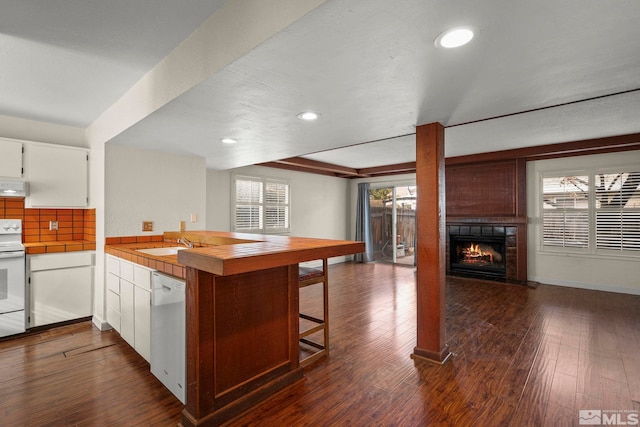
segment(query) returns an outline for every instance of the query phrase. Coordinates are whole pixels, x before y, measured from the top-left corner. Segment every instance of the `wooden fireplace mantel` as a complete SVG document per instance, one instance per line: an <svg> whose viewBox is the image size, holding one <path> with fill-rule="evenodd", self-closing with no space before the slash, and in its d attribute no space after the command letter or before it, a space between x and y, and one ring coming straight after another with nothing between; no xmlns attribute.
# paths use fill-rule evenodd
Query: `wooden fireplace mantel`
<svg viewBox="0 0 640 427"><path fill-rule="evenodd" d="M522 224L527 224L527 217L515 217L511 216L505 217L501 216L491 217L481 217L451 216L447 216L446 220L447 224L474 224L481 225L485 224L490 225L499 225Z"/></svg>

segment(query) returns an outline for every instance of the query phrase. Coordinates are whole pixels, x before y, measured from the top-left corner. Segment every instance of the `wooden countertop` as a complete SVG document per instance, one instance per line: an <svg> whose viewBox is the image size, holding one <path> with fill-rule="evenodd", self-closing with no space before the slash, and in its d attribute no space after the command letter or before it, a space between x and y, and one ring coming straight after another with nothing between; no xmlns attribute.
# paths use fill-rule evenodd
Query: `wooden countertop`
<svg viewBox="0 0 640 427"><path fill-rule="evenodd" d="M365 246L363 242L295 237L250 234L201 230L203 231L165 232L160 240L119 243L105 245L105 252L174 276L185 278L185 265L222 276L236 274L319 259L341 256L364 252ZM176 240L181 237L186 237L199 248L181 250L178 255L154 256L137 252L137 250L157 247L176 246Z"/></svg>
<svg viewBox="0 0 640 427"><path fill-rule="evenodd" d="M193 231L178 233L165 233L165 238L169 238L183 236L194 242L209 245L189 250L180 251L177 261L181 264L214 274L224 276L288 265L319 259L348 255L362 252L366 249L363 242L339 240L250 234L210 231Z"/></svg>

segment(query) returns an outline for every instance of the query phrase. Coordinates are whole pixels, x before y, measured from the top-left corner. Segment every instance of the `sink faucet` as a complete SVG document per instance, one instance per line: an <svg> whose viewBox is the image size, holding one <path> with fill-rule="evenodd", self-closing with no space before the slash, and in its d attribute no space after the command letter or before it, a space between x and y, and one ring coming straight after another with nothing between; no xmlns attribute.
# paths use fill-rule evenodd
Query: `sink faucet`
<svg viewBox="0 0 640 427"><path fill-rule="evenodd" d="M185 237L180 237L177 241L177 243L185 245L186 247L190 249L194 247L193 243Z"/></svg>

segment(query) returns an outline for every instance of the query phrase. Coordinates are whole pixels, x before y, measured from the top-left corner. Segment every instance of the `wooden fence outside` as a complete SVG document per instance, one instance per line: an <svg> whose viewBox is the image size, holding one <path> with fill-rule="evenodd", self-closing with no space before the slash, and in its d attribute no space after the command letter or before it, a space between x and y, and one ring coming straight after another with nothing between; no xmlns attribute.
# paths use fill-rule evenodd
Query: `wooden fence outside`
<svg viewBox="0 0 640 427"><path fill-rule="evenodd" d="M384 247L384 255L391 256L392 250L391 244L392 234L392 206L371 206L371 225L372 237L374 245L374 254L376 258L382 257ZM412 253L414 249L415 239L415 210L407 208L397 208L397 244L402 244L406 252Z"/></svg>

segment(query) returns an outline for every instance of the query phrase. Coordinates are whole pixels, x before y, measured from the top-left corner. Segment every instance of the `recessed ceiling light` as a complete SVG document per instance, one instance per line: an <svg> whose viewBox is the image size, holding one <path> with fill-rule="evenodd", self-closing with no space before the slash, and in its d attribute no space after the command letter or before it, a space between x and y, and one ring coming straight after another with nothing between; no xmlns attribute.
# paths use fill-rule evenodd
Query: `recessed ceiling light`
<svg viewBox="0 0 640 427"><path fill-rule="evenodd" d="M474 36L473 30L468 27L459 27L455 28L449 29L439 34L435 40L435 45L438 47L449 48L453 48L462 46L466 44L471 41Z"/></svg>
<svg viewBox="0 0 640 427"><path fill-rule="evenodd" d="M221 141L226 144L233 144L237 143L237 140L230 138L223 138Z"/></svg>
<svg viewBox="0 0 640 427"><path fill-rule="evenodd" d="M317 119L319 116L320 115L314 112L309 111L307 112L302 112L297 115L298 118L302 120L308 121L312 121Z"/></svg>

